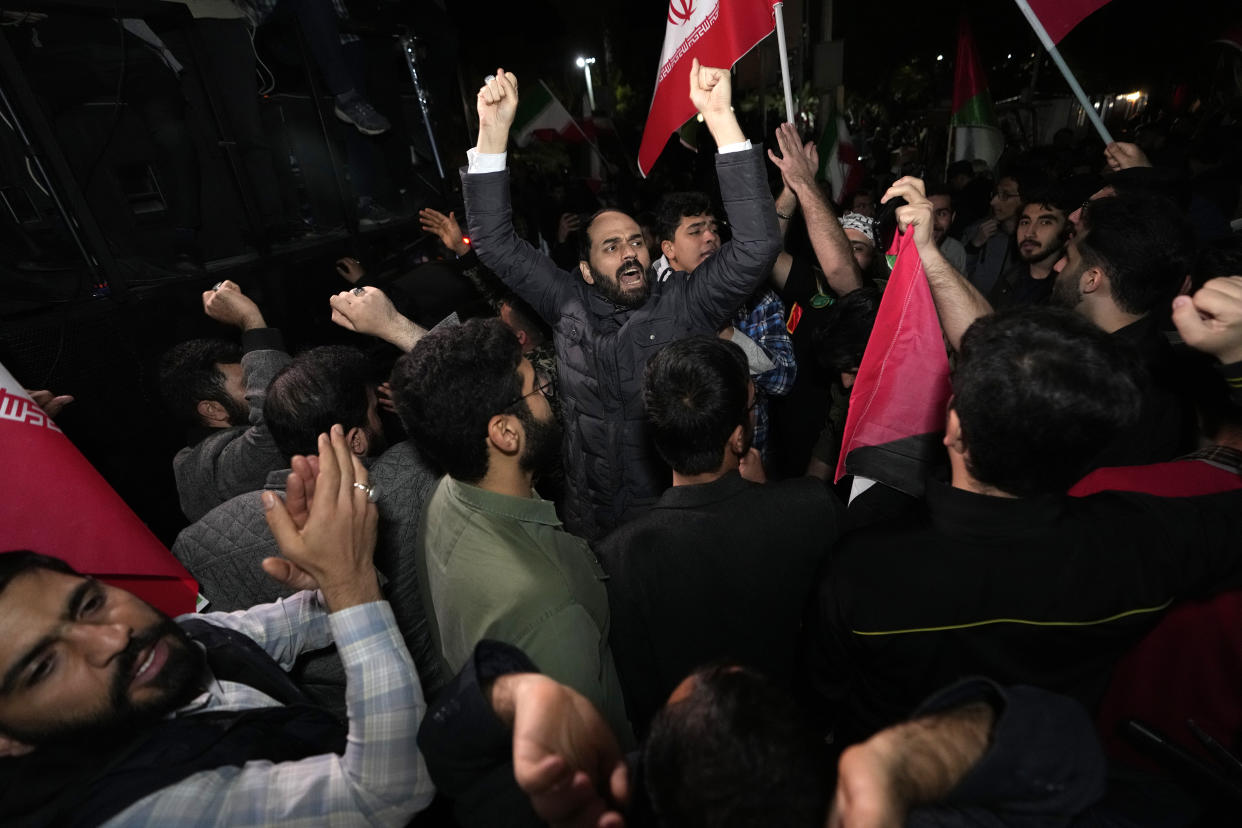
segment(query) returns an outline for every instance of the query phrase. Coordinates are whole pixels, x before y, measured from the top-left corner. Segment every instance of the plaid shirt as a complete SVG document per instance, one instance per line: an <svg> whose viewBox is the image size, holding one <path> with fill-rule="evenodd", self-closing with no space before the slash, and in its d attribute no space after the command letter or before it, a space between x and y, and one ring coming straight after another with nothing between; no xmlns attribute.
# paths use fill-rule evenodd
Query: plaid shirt
<svg viewBox="0 0 1242 828"><path fill-rule="evenodd" d="M317 593L303 592L282 601L238 612L204 614L203 619L248 635L287 670L300 653L336 643L347 674L348 743L343 755L327 754L276 764L263 760L196 773L135 803L105 824L120 826L264 826L273 824L402 826L431 801L434 790L415 740L426 707L414 667L387 602L374 602L327 614ZM248 686L212 679L206 692L173 715L275 706L274 700Z"/></svg>
<svg viewBox="0 0 1242 828"><path fill-rule="evenodd" d="M764 289L750 302L740 308L734 317L734 326L762 348L774 364L773 368L753 377L756 389L755 426L753 444L766 460L767 438L769 423L767 399L774 396L785 396L790 392L796 378L797 366L792 341L787 330L784 307L777 295L771 289Z"/></svg>

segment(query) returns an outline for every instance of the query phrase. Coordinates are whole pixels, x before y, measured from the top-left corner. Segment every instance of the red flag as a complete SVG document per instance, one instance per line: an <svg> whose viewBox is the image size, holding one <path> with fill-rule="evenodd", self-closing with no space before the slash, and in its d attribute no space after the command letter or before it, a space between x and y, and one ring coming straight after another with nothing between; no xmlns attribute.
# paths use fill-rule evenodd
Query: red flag
<svg viewBox="0 0 1242 828"><path fill-rule="evenodd" d="M5 369L0 365L0 457L7 472L0 487L0 550L26 549L63 559L81 573L93 575L110 584L129 591L171 616L194 611L198 584L158 540Z"/></svg>
<svg viewBox="0 0 1242 828"><path fill-rule="evenodd" d="M911 232L896 236L889 253L896 251L896 261L882 297L875 324L853 386L836 475L837 480L848 473L875 480L912 495L921 496L927 465L942 454L941 441L950 389L948 361L939 321Z"/></svg>
<svg viewBox="0 0 1242 828"><path fill-rule="evenodd" d="M653 98L639 151L638 166L644 177L648 174L673 133L697 113L689 98L689 74L692 58L697 58L703 66L730 68L753 47L774 30L775 20L772 12L773 0L670 0L665 36Z"/></svg>
<svg viewBox="0 0 1242 828"><path fill-rule="evenodd" d="M1039 19L1049 37L1054 44L1058 43L1076 26L1084 19L1102 6L1107 4L1110 0L1027 0L1030 8Z"/></svg>

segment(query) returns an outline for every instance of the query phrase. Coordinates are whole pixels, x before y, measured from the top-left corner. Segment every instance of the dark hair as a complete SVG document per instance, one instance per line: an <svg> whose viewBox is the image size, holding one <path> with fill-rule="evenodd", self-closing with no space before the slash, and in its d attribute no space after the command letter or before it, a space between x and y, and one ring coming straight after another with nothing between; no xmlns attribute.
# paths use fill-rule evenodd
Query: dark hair
<svg viewBox="0 0 1242 828"><path fill-rule="evenodd" d="M264 418L277 447L287 460L297 454L318 454L318 436L339 422L346 431L367 425L371 402L371 367L363 354L355 348L343 346L322 346L305 351L297 356L275 376L268 388L264 409Z"/></svg>
<svg viewBox="0 0 1242 828"><path fill-rule="evenodd" d="M11 550L0 552L0 595L8 587L9 583L17 577L31 570L48 570L64 574L73 575L78 574L74 568L61 559L26 550Z"/></svg>
<svg viewBox="0 0 1242 828"><path fill-rule="evenodd" d="M838 299L826 312L822 324L811 337L814 351L822 367L831 372L854 372L860 366L878 311L881 293L875 286L864 286L848 293Z"/></svg>
<svg viewBox="0 0 1242 828"><path fill-rule="evenodd" d="M459 326L435 329L396 362L391 378L394 402L404 426L423 456L454 478L471 484L483 478L488 470L487 431L489 419L511 407L522 392L519 368L522 357L520 346L512 331L497 319L472 319Z"/></svg>
<svg viewBox="0 0 1242 828"><path fill-rule="evenodd" d="M1112 187L1117 194L1122 196L1134 194L1162 197L1172 202L1182 211L1188 208L1193 194L1189 180L1179 172L1167 168L1149 167L1132 167L1113 172L1105 177L1104 184Z"/></svg>
<svg viewBox="0 0 1242 828"><path fill-rule="evenodd" d="M675 342L663 348L647 363L643 393L650 433L658 453L676 472L688 475L708 473L720 469L729 435L748 418L748 393L749 373L745 355L736 344L711 336L696 336Z"/></svg>
<svg viewBox="0 0 1242 828"><path fill-rule="evenodd" d="M1136 365L1124 347L1087 319L1062 308L1025 307L1005 310L976 320L964 334L953 382L954 397L952 405L960 420L970 474L982 483L1018 497L1065 492L1086 470L1092 458L1119 430L1134 421L1142 401Z"/></svg>
<svg viewBox="0 0 1242 828"><path fill-rule="evenodd" d="M1046 184L1022 191L1020 212L1032 204L1049 207L1059 211L1067 217L1080 205L1068 197L1067 191L1063 188L1053 184Z"/></svg>
<svg viewBox="0 0 1242 828"><path fill-rule="evenodd" d="M1193 231L1177 207L1166 199L1146 194L1131 194L1095 199L1083 213L1085 233L1078 237L1077 246L1086 267L1099 267L1108 275L1112 298L1119 308L1130 314L1144 314L1172 300L1189 271L1194 248Z"/></svg>
<svg viewBox="0 0 1242 828"><path fill-rule="evenodd" d="M225 390L225 377L218 366L222 364L241 363L242 352L239 345L224 340L212 339L194 339L177 344L169 349L161 359L158 371L161 394L170 413L187 426L203 425L196 405L203 400L216 401L229 408L232 402Z"/></svg>
<svg viewBox="0 0 1242 828"><path fill-rule="evenodd" d="M693 686L687 698L665 706L653 721L642 751L642 807L649 807L656 825L683 828L743 828L778 825L784 827L823 826L827 809L826 774L812 735L791 698L761 675L744 668L717 666L696 671Z"/></svg>
<svg viewBox="0 0 1242 828"><path fill-rule="evenodd" d="M699 192L673 192L665 195L660 202L657 212L658 232L661 241L672 241L683 217L710 214L712 210L711 201L706 194Z"/></svg>
<svg viewBox="0 0 1242 828"><path fill-rule="evenodd" d="M926 197L929 199L934 196L939 196L948 197L950 204L950 210L955 209L953 192L947 184L934 183L927 185L925 192Z"/></svg>

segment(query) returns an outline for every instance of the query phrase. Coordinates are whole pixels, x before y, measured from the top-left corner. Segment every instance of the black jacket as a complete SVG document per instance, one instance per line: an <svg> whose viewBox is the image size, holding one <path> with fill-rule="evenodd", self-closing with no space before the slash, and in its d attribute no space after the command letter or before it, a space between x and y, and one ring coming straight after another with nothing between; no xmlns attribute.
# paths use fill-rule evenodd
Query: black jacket
<svg viewBox="0 0 1242 828"><path fill-rule="evenodd" d="M641 734L677 684L699 666L722 659L755 668L787 688L792 686L798 636L806 601L812 592L816 572L842 528L844 508L819 480L806 477L761 485L747 482L734 471L711 483L674 487L665 492L651 510L597 542L594 549L610 577L607 583L611 616L610 641L631 722Z"/></svg>
<svg viewBox="0 0 1242 828"><path fill-rule="evenodd" d="M718 155L717 167L724 203L734 238L691 273L674 273L668 280L652 284L650 298L635 310L614 306L574 271L564 271L513 232L507 172L462 175L470 237L480 259L553 327L565 425L566 527L573 533L591 540L651 503L668 483L668 475L647 439L641 388L644 369L651 356L670 341L696 334L715 334L768 275L780 247L780 235L760 149Z"/></svg>

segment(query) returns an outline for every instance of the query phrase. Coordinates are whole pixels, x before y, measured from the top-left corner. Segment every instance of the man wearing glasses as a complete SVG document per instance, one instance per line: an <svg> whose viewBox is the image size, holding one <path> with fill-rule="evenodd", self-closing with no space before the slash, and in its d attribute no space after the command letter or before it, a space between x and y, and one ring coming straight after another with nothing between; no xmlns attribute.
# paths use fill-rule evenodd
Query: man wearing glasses
<svg viewBox="0 0 1242 828"><path fill-rule="evenodd" d="M1018 261L1014 240L1016 227L1022 204L1021 191L1018 180L1012 176L1003 176L998 181L990 201L991 216L967 228L963 235L966 242L967 264L966 276L984 296L989 296L1000 276L1007 268Z"/></svg>
<svg viewBox="0 0 1242 828"><path fill-rule="evenodd" d="M553 384L538 376L511 330L499 319L475 319L457 327L432 331L396 363L391 380L397 410L412 440L426 459L446 473L429 500L415 546L415 564L431 639L450 675L462 669L481 639L498 640L519 647L546 673L592 700L619 735L630 732L608 639L610 616L603 571L585 541L564 531L551 502L541 499L533 490L542 470L558 461L561 433L548 400Z"/></svg>

